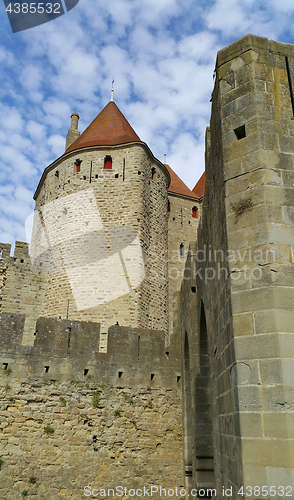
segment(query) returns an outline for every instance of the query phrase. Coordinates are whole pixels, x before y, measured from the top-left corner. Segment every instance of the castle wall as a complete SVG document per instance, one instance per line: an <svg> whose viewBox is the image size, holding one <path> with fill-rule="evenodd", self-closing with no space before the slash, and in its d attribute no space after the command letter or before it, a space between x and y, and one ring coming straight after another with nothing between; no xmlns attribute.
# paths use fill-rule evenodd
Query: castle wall
<svg viewBox="0 0 294 500"><path fill-rule="evenodd" d="M110 329L108 340L109 346L107 353L99 353L99 323L70 321L49 318L38 318L34 346L22 346L24 315L2 313L0 325L0 362L3 367L0 376L1 403L0 444L1 467L0 474L0 497L13 500L25 491L41 499L80 498L90 490L83 490L87 486L100 490L121 486L128 489L148 488L152 485L164 488L182 488L183 476L180 457L182 452L181 379L179 368L179 356L173 345L168 357L165 352L165 332L126 328L115 326ZM154 491L153 498L161 498ZM30 482L30 478L35 478L35 483Z"/></svg>
<svg viewBox="0 0 294 500"><path fill-rule="evenodd" d="M169 200L168 227L168 271L169 293L169 331L170 335L174 334L180 336L180 327L178 322L179 314L179 295L184 275L184 271L190 242L196 240L197 230L201 214L201 205L199 201L183 196L169 192L168 196ZM192 217L192 211L193 207L197 207L197 218Z"/></svg>
<svg viewBox="0 0 294 500"><path fill-rule="evenodd" d="M293 485L293 375L293 221L293 157L294 153L292 91L294 51L293 47L249 35L219 52L216 67L216 82L213 94L210 133L207 137L206 166L206 188L203 205L203 214L198 233L198 249L190 257L196 266L189 283L183 283L182 296L183 350L191 366L192 375L185 385L186 411L190 425L185 432L193 438L186 452L193 471L192 486L205 480L198 465L199 450L210 452L214 463L215 484L220 498L226 498L222 488L232 488L234 498L242 485L245 498L261 495L261 486L274 488L271 493L263 494L264 498L285 498ZM200 438L199 427L206 412L214 424L204 431L204 442ZM197 283L197 297L190 291L194 275ZM206 408L198 408L202 397L206 402ZM197 319L192 316L193 307L196 311ZM257 488L250 495L250 486ZM186 394L191 394L192 404Z"/></svg>
<svg viewBox="0 0 294 500"><path fill-rule="evenodd" d="M32 266L31 260L28 254L28 244L16 241L15 246L14 255L10 256L11 245L0 243L0 313L5 312L17 313L25 315L25 329L23 342L29 345L33 343L33 335L37 318L43 313L43 306L46 284L46 276L37 269Z"/></svg>
<svg viewBox="0 0 294 500"><path fill-rule="evenodd" d="M109 327L117 322L125 326L137 326L168 330L167 265L165 254L167 243L167 190L168 176L164 168L154 161L143 145L134 145L98 148L71 152L49 168L37 190L36 209L39 216L39 233L47 224L53 228L48 237L51 242L51 264L49 283L46 294L44 316L96 321L101 322L101 331L106 333ZM112 170L103 168L106 154L112 156ZM76 172L75 160L80 162L80 172ZM59 263L58 273L54 267Z"/></svg>

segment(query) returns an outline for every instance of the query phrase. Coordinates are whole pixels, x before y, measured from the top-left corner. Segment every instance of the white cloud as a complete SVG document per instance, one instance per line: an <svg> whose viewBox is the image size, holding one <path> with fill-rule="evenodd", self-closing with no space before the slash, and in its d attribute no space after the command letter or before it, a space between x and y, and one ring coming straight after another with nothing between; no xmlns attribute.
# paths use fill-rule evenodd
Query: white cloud
<svg viewBox="0 0 294 500"><path fill-rule="evenodd" d="M210 0L198 2L194 0L108 0L89 0L80 3L69 13L52 22L17 35L9 34L1 39L0 54L1 69L0 78L0 152L3 167L0 172L0 234L21 239L21 221L32 204L29 199L44 168L64 152L66 134L70 124L70 115L74 110L80 114L79 130L83 131L110 99L111 79L115 79L115 101L137 133L161 161L165 152L169 163L191 189L203 171L204 139L205 127L209 124L210 106L209 100L213 85L212 77L217 50L249 32L287 42L294 41L293 0L243 0L240 4L234 0Z"/></svg>

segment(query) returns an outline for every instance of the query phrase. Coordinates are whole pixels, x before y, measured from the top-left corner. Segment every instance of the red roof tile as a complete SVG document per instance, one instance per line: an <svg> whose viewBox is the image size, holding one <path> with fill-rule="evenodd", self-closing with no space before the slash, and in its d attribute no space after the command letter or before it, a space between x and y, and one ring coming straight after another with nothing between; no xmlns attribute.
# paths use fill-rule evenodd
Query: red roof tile
<svg viewBox="0 0 294 500"><path fill-rule="evenodd" d="M206 177L204 172L196 184L192 191L198 198L202 198L204 196L205 186Z"/></svg>
<svg viewBox="0 0 294 500"><path fill-rule="evenodd" d="M140 141L140 139L119 109L113 101L110 101L105 107L85 130L71 145L66 151L66 153L83 147L102 145L108 145L110 146Z"/></svg>
<svg viewBox="0 0 294 500"><path fill-rule="evenodd" d="M193 198L198 198L198 196L190 190L174 171L173 171L169 165L165 164L165 166L168 170L170 174L171 180L168 190L169 192L179 194Z"/></svg>

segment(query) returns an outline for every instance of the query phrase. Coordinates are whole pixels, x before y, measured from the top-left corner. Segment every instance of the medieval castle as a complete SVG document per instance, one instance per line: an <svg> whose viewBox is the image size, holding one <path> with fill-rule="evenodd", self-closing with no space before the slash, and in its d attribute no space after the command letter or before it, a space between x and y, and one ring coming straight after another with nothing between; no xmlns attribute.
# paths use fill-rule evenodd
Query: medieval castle
<svg viewBox="0 0 294 500"><path fill-rule="evenodd" d="M27 496L46 500L143 496L180 498L257 499L285 499L294 497L294 279L294 47L249 34L218 53L210 126L206 132L206 171L191 192L170 167L156 159L111 100L82 134L78 130L78 114L73 112L64 154L45 169L34 196L36 202L30 251L28 243L16 242L14 256L10 256L10 245L0 243L0 357L3 370L0 379L0 499L13 500Z"/></svg>

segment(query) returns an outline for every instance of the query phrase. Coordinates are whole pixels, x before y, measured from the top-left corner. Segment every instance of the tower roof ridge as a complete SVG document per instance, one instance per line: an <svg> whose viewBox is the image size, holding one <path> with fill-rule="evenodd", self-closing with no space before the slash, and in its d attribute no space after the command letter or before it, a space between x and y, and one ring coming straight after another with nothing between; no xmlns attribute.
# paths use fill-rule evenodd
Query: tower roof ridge
<svg viewBox="0 0 294 500"><path fill-rule="evenodd" d="M171 180L168 190L171 193L179 194L185 196L187 196L191 198L198 198L197 194L196 194L188 188L188 187L173 170L168 164L164 164L165 166L168 170L170 174Z"/></svg>
<svg viewBox="0 0 294 500"><path fill-rule="evenodd" d="M114 101L110 101L85 130L70 146L65 152L66 153L78 149L91 146L111 146L133 142L141 142L139 137L124 116L117 106Z"/></svg>

